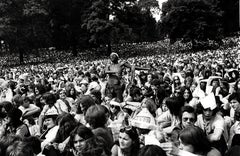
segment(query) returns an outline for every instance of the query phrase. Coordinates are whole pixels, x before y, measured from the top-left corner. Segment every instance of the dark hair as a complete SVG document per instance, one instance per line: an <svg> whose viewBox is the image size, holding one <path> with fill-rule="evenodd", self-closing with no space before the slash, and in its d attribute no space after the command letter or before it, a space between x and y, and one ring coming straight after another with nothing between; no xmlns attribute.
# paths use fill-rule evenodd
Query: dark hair
<svg viewBox="0 0 240 156"><path fill-rule="evenodd" d="M145 105L146 105L146 107L153 116L154 117L156 117L156 113L157 107L154 101L150 98L146 98L143 100Z"/></svg>
<svg viewBox="0 0 240 156"><path fill-rule="evenodd" d="M85 119L93 129L100 127L105 127L105 125L107 121L106 114L104 106L100 105L94 105L90 107L89 107L86 113L85 118Z"/></svg>
<svg viewBox="0 0 240 156"><path fill-rule="evenodd" d="M44 100L45 98L46 104L50 105L54 105L56 102L56 98L54 94L47 92L48 93L44 93L42 97Z"/></svg>
<svg viewBox="0 0 240 156"><path fill-rule="evenodd" d="M17 141L15 142L7 148L6 152L6 156L34 156L34 153L32 148L26 143L21 141Z"/></svg>
<svg viewBox="0 0 240 156"><path fill-rule="evenodd" d="M132 141L131 152L131 156L133 155L137 155L138 151L139 153L140 147L140 142L138 134L136 128L134 127L128 126L130 127L124 127L120 129L120 133L125 133L130 137Z"/></svg>
<svg viewBox="0 0 240 156"><path fill-rule="evenodd" d="M186 105L187 106L183 106L181 109L180 118L181 119L184 112L186 112L194 114L195 122L197 119L197 115L194 108L192 106Z"/></svg>
<svg viewBox="0 0 240 156"><path fill-rule="evenodd" d="M228 101L230 102L232 100L237 100L240 104L240 93L233 93L229 96Z"/></svg>
<svg viewBox="0 0 240 156"><path fill-rule="evenodd" d="M13 144L13 143L17 141L21 141L23 139L19 136L14 135L16 134L9 134L11 135L4 136L0 138L0 148L1 146L0 151L0 155L1 155L5 156L7 148L9 148L7 147Z"/></svg>
<svg viewBox="0 0 240 156"><path fill-rule="evenodd" d="M239 91L240 89L239 87L238 89L238 84L240 80L240 78L238 79L237 80L234 85L234 87L235 91Z"/></svg>
<svg viewBox="0 0 240 156"><path fill-rule="evenodd" d="M187 102L190 102L192 99L193 98L192 93L190 89L190 88L187 87L183 89L182 94L183 95L185 94L183 93L187 90L189 93L189 98L187 99L183 99Z"/></svg>
<svg viewBox="0 0 240 156"><path fill-rule="evenodd" d="M36 154L36 155L40 153L41 151L41 141L38 137L34 136L30 136L30 137L23 138L25 139L23 141L27 143L29 147L30 146L33 150L34 154Z"/></svg>
<svg viewBox="0 0 240 156"><path fill-rule="evenodd" d="M90 106L95 105L95 102L93 98L89 95L84 95L76 101L77 107L77 113L83 113L85 114L87 110ZM80 103L81 104L83 108L80 107Z"/></svg>
<svg viewBox="0 0 240 156"><path fill-rule="evenodd" d="M45 87L41 84L37 84L35 87L35 89L36 87L39 92L39 94L44 94L46 90L45 91ZM34 91L35 93L35 90Z"/></svg>
<svg viewBox="0 0 240 156"><path fill-rule="evenodd" d="M69 142L71 147L74 147L74 143L72 142L74 142L74 138L77 134L78 135L85 140L89 139L94 136L93 132L87 127L83 125L80 125L78 126L72 131L70 135L70 139Z"/></svg>
<svg viewBox="0 0 240 156"><path fill-rule="evenodd" d="M234 147L236 145L240 146L240 134L235 134L232 139L231 147Z"/></svg>
<svg viewBox="0 0 240 156"><path fill-rule="evenodd" d="M194 149L194 152L192 153L198 154L202 154L204 155L208 153L211 149L211 144L207 138L207 137L202 129L196 126L191 126L184 129L180 132L180 136L179 136L183 144L190 145L192 145Z"/></svg>
<svg viewBox="0 0 240 156"><path fill-rule="evenodd" d="M130 95L131 97L135 97L137 95L141 95L142 93L141 94L141 89L138 87L134 86L130 88Z"/></svg>
<svg viewBox="0 0 240 156"><path fill-rule="evenodd" d="M145 145L147 146L143 146L140 151L138 155L139 156L167 156L165 151L160 147L156 145Z"/></svg>
<svg viewBox="0 0 240 156"><path fill-rule="evenodd" d="M59 129L57 133L57 135L55 139L55 142L59 143L64 141L70 134L73 129L74 131L74 129L77 125L77 123L75 119L72 115L68 113L64 113L64 114L59 116L59 121L58 119L59 125Z"/></svg>
<svg viewBox="0 0 240 156"><path fill-rule="evenodd" d="M84 156L110 156L111 154L111 152L109 148L107 148L107 142L101 137L95 136L85 141L85 143L82 148L81 151L81 155Z"/></svg>
<svg viewBox="0 0 240 156"><path fill-rule="evenodd" d="M166 105L168 108L171 114L176 115L174 116L179 116L181 107L184 105L183 98L179 97L170 97L166 99Z"/></svg>

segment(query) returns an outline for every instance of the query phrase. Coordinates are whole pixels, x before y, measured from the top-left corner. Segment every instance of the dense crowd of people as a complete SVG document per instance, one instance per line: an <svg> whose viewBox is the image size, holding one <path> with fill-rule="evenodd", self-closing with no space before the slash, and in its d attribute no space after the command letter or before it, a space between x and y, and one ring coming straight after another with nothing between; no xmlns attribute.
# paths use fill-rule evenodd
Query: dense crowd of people
<svg viewBox="0 0 240 156"><path fill-rule="evenodd" d="M0 156L31 156L35 155L56 156L145 156L164 156L168 155L189 156L232 156L239 155L240 147L240 77L239 73L240 67L240 44L228 49L203 51L196 53L173 53L157 54L120 59L118 53L112 53L109 58L98 59L93 61L67 57L66 63L44 63L36 65L31 65L3 68L0 74Z"/></svg>

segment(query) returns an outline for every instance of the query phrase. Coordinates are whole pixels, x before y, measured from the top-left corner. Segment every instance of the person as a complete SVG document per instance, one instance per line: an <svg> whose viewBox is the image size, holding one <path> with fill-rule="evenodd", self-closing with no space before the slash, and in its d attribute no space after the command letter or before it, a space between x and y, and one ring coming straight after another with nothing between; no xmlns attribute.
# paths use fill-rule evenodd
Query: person
<svg viewBox="0 0 240 156"><path fill-rule="evenodd" d="M183 106L181 109L180 118L181 120L179 124L174 127L171 133L171 141L174 142L178 142L179 138L179 134L181 130L190 126L194 126L195 121L196 123L197 116L195 111L193 107L189 106Z"/></svg>
<svg viewBox="0 0 240 156"><path fill-rule="evenodd" d="M86 140L90 139L90 138L94 137L94 135L92 131L90 131L92 130L83 125L79 125L71 132L70 136L69 145L71 150L69 150L67 155L70 156L78 156L79 153L80 155L83 145L85 144Z"/></svg>
<svg viewBox="0 0 240 156"><path fill-rule="evenodd" d="M112 97L110 98L114 98L116 97L121 103L123 100L123 92L125 88L125 86L122 77L122 73L124 68L126 67L132 69L133 72L135 69L144 70L149 70L146 68L135 67L126 62L123 62L119 63L119 57L117 53L112 53L110 54L110 58L112 62L112 63L106 67L105 73L109 75L109 76L106 88L106 95Z"/></svg>
<svg viewBox="0 0 240 156"><path fill-rule="evenodd" d="M167 99L166 100L166 104L168 108L168 110L158 117L157 121L161 128L164 128L164 131L168 133L170 133L174 127L176 125L180 123L179 113L181 109L181 108L184 104L183 99L179 97L171 97Z"/></svg>
<svg viewBox="0 0 240 156"><path fill-rule="evenodd" d="M139 156L167 156L166 152L160 147L156 145L145 145L147 146L143 146L140 151L138 155Z"/></svg>
<svg viewBox="0 0 240 156"><path fill-rule="evenodd" d="M85 125L87 124L85 119L85 115L87 110L90 106L95 105L95 102L93 98L89 95L83 95L83 96L78 99L77 99L76 103L77 111L75 116L74 117L77 121Z"/></svg>
<svg viewBox="0 0 240 156"><path fill-rule="evenodd" d="M7 132L18 135L21 137L26 137L30 136L30 132L29 131L28 126L21 121L22 111L17 108L12 108L8 113L7 111L6 123L7 127L6 128Z"/></svg>
<svg viewBox="0 0 240 156"><path fill-rule="evenodd" d="M106 128L106 124L108 120L108 119L106 115L106 111L104 107L105 106L99 105L94 105L90 107L89 107L86 113L85 117L86 121L89 125L95 135L95 136L99 136L103 138L108 144L107 146L110 150L112 147L114 142L113 141L113 136L111 131L112 130L107 127Z"/></svg>
<svg viewBox="0 0 240 156"><path fill-rule="evenodd" d="M57 124L57 120L58 114L54 112L48 112L50 113L46 113L44 119L44 125L46 126L46 130L41 134L40 139L42 140L41 145L42 153L48 156L52 154L52 144L56 137L57 133L59 129L59 126Z"/></svg>
<svg viewBox="0 0 240 156"><path fill-rule="evenodd" d="M218 112L218 108L217 106L215 97L213 93L211 93L203 99L201 101L201 105L199 106L202 106L203 112L202 114L198 115L195 125L203 129L207 136L207 137L211 143L212 146L218 149L221 153L222 154L224 154L227 148L226 141L226 136L224 136L226 129L224 120L222 116L217 113Z"/></svg>
<svg viewBox="0 0 240 156"><path fill-rule="evenodd" d="M137 156L140 148L140 144L138 135L137 131L134 127L128 126L130 127L124 127L120 129L119 138L117 143L113 146L111 152L112 150L112 156Z"/></svg>
<svg viewBox="0 0 240 156"><path fill-rule="evenodd" d="M81 154L79 155L84 156L111 156L111 151L107 148L107 144L104 139L103 139L100 137L95 136L91 138L86 140L81 149Z"/></svg>
<svg viewBox="0 0 240 156"><path fill-rule="evenodd" d="M33 104L31 104L31 100L30 98L26 96L22 96L20 99L20 102L22 105L18 107L22 112L22 117L25 118L32 116L36 116L35 117L39 115L40 111L41 111L40 108Z"/></svg>
<svg viewBox="0 0 240 156"><path fill-rule="evenodd" d="M6 156L33 156L35 155L33 150L31 146L25 142L19 141L17 141L15 142L7 148L6 152Z"/></svg>
<svg viewBox="0 0 240 156"><path fill-rule="evenodd" d="M180 132L179 140L180 142L179 149L182 150L187 151L194 154L199 155L203 155L208 156L212 155L217 156L221 156L221 153L215 148L211 146L211 144L204 133L202 129L196 126L191 126L184 129Z"/></svg>

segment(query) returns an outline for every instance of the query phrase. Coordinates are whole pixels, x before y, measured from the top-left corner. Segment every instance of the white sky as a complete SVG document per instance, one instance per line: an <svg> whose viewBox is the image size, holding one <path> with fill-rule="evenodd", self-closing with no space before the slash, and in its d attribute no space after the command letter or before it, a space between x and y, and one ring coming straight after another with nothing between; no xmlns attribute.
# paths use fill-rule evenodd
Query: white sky
<svg viewBox="0 0 240 156"><path fill-rule="evenodd" d="M160 12L153 14L154 18L158 21L160 18L161 10ZM156 0L160 3L159 4L160 9L161 9L163 1L164 2L168 0Z"/></svg>

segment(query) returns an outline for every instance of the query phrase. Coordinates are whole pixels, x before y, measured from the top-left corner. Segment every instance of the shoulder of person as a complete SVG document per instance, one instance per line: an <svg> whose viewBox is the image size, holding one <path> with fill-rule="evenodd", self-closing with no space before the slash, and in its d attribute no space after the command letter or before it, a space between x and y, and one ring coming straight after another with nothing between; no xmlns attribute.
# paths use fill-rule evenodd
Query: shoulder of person
<svg viewBox="0 0 240 156"><path fill-rule="evenodd" d="M207 154L206 156L221 156L221 154L216 148L212 148Z"/></svg>
<svg viewBox="0 0 240 156"><path fill-rule="evenodd" d="M116 143L115 146L114 144L111 150L112 154L112 156L118 156L118 151L119 147Z"/></svg>

